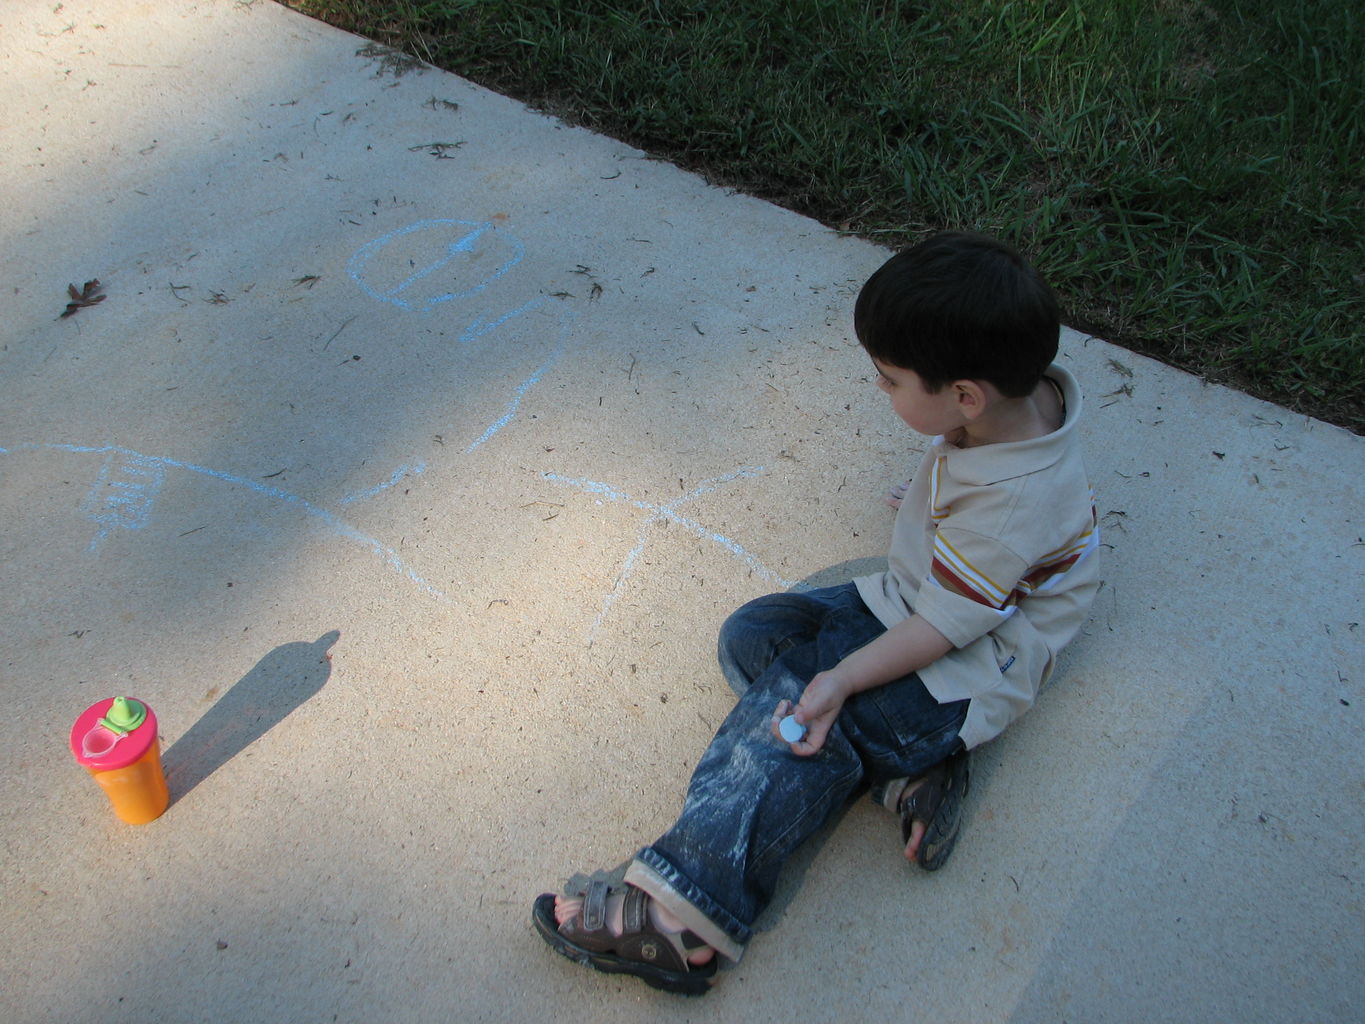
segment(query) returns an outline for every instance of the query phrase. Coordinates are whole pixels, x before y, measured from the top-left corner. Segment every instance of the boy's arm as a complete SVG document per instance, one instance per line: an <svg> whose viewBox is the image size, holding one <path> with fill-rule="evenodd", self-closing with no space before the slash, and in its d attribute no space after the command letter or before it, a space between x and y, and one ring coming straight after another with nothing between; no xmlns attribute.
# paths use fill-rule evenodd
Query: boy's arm
<svg viewBox="0 0 1365 1024"><path fill-rule="evenodd" d="M799 755L811 755L819 750L844 703L850 696L897 679L923 668L953 649L953 644L919 615L913 615L847 656L834 667L812 678L794 710L786 700L779 704L773 715L773 732L781 738L776 725L790 711L808 730L804 738L790 746Z"/></svg>

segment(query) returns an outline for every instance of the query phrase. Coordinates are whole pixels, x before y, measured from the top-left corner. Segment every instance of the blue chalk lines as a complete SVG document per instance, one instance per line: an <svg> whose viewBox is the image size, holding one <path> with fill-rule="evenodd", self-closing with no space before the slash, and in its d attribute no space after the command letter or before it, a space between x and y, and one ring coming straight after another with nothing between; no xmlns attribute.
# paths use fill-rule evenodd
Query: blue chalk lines
<svg viewBox="0 0 1365 1024"><path fill-rule="evenodd" d="M648 513L638 535L636 545L627 555L613 585L591 627L590 634L595 634L624 588L647 544L651 528L662 523L671 523L683 527L701 538L718 544L760 576L784 589L800 586L798 582L784 579L764 566L757 558L732 539L711 530L694 520L680 514L676 509L684 503L693 500L736 480L756 477L766 472L766 467L741 467L731 472L705 481L687 493L663 505L638 500L604 483L570 478L548 472L543 474L543 478L552 482L578 488L586 493L598 495L610 501L627 504Z"/></svg>
<svg viewBox="0 0 1365 1024"><path fill-rule="evenodd" d="M95 551L111 530L118 528L136 530L143 528L147 522L164 479L164 466L162 462L130 451L111 449L107 453L95 483L88 495L81 511L101 528L89 544L89 550Z"/></svg>
<svg viewBox="0 0 1365 1024"><path fill-rule="evenodd" d="M540 296L490 321L485 321L477 318L465 328L459 339L461 343L468 343L490 332L516 317L522 314L540 306L547 300L544 296Z"/></svg>
<svg viewBox="0 0 1365 1024"><path fill-rule="evenodd" d="M426 312L441 304L479 293L523 260L525 247L516 238L498 231L493 223L446 219L418 221L367 243L352 256L346 269L353 280L367 294L411 312Z"/></svg>
<svg viewBox="0 0 1365 1024"><path fill-rule="evenodd" d="M80 454L105 455L105 461L82 507L83 514L100 528L90 547L92 551L116 528L138 530L145 526L150 516L167 469L179 469L245 488L265 497L299 509L320 522L342 537L366 548L429 595L445 601L447 596L425 580L405 563L394 550L352 526L335 514L299 496L256 480L169 458L150 456L120 446L87 446L68 444L23 444L0 449L0 455L28 451L59 451ZM413 469L405 466L388 484L355 496L351 500L378 493L395 483Z"/></svg>
<svg viewBox="0 0 1365 1024"><path fill-rule="evenodd" d="M376 496L386 490L395 486L408 476L424 473L426 468L425 464L420 462L411 466L404 466L395 471L390 480L361 492L351 495L341 499L341 505L349 504Z"/></svg>
<svg viewBox="0 0 1365 1024"><path fill-rule="evenodd" d="M488 441L513 420L526 393L542 379L556 363L564 352L575 318L571 310L565 310L565 317L558 327L556 343L547 357L536 370L515 388L502 416L487 428L485 432L467 447L466 454L470 453ZM545 297L540 297L479 331L479 335L493 329L510 318L542 304L555 301Z"/></svg>
<svg viewBox="0 0 1365 1024"><path fill-rule="evenodd" d="M0 455L28 452L50 451L104 456L100 469L81 506L81 513L99 528L88 547L94 553L114 529L142 530L150 519L168 470L181 470L240 487L303 512L343 538L364 547L427 594L445 602L449 597L422 577L391 548L353 526L331 511L274 485L186 461L148 455L124 447L51 443L0 446ZM642 501L601 482L566 477L552 472L541 474L546 480L633 507L647 513L633 548L627 554L590 630L595 634L629 581L647 545L652 528L665 522L683 527L700 538L720 546L758 575L784 589L803 586L774 573L739 543L678 512L680 506L732 482L763 475L765 467L743 467L705 481L664 505ZM344 506L379 495L412 476L426 472L425 463L400 466L387 481L340 499Z"/></svg>
<svg viewBox="0 0 1365 1024"><path fill-rule="evenodd" d="M365 294L410 313L428 312L445 304L484 293L525 259L523 242L489 222L431 218L411 224L363 245L349 260L346 271ZM45 450L104 456L101 468L81 507L81 513L98 528L88 547L93 554L115 530L143 530L151 517L168 470L182 470L241 487L300 510L345 539L360 544L431 596L445 600L446 595L423 579L394 550L351 525L334 512L268 483L165 457L153 456L115 445L29 444L0 448L0 453ZM466 455L487 443L515 418L527 393L550 372L565 350L575 319L572 309L541 293L524 302L508 301L503 312L472 315L458 337L461 346L477 342L516 320L521 327L527 314L541 314L549 349L526 378L512 389L501 414L467 445ZM388 480L340 499L342 507L372 498L427 470L420 462L398 467Z"/></svg>
<svg viewBox="0 0 1365 1024"><path fill-rule="evenodd" d="M424 313L451 301L482 293L524 260L525 248L517 238L498 230L494 223L434 218L411 224L364 245L349 261L348 272L357 285L368 294L408 312ZM597 630L633 573L654 526L672 522L720 546L764 578L788 588L796 584L776 576L734 540L717 533L679 513L678 507L730 482L764 473L762 467L744 467L704 482L685 495L661 505L636 500L601 483L569 479L549 472L544 478L631 505L647 513L635 546L629 553L592 628ZM556 302L552 315L557 315L556 340L545 360L514 389L503 414L466 448L466 455L486 443L514 419L526 394L552 369L564 351L574 322L574 312ZM546 308L554 299L541 295L498 314L477 314L466 324L458 339L463 345L471 343L529 313Z"/></svg>
<svg viewBox="0 0 1365 1024"><path fill-rule="evenodd" d="M408 312L425 313L454 300L471 297L490 287L523 261L526 247L514 236L501 231L493 223L450 219L423 220L389 233L362 246L349 260L347 272L364 293ZM483 445L513 420L526 393L554 366L563 352L575 317L566 309L555 330L556 340L548 356L513 392L503 415L468 446L466 454ZM463 328L458 341L467 345L533 310L545 308L555 300L541 295L489 319L477 316Z"/></svg>
<svg viewBox="0 0 1365 1024"><path fill-rule="evenodd" d="M365 294L410 313L425 313L452 301L483 293L521 263L526 253L521 242L492 223L435 218L411 224L364 245L350 259L346 271ZM266 482L175 459L149 455L116 445L26 444L0 449L0 455L37 450L103 456L100 469L79 510L97 528L88 548L94 553L115 530L140 531L148 525L169 470L180 470L239 487L298 510L341 537L364 548L429 595L445 602L447 596L412 569L393 549L351 525L337 513ZM499 286L481 299L488 313L466 309L466 321L458 337L459 345L482 344L494 332L515 324L516 349L525 354L529 338L544 354L529 375L512 388L501 415L467 445L465 455L487 443L514 420L528 392L547 376L565 353L577 318L572 307L543 292L527 299ZM684 495L662 504L638 500L603 483L544 472L543 479L633 507L645 513L634 546L627 554L591 628L596 632L633 576L655 527L671 523L719 546L759 576L785 589L801 585L777 576L737 542L680 513L681 506L726 485L765 473L764 467L743 467L703 482ZM343 507L374 498L427 469L425 463L415 462L397 467L388 479L340 498ZM506 300L499 313L498 294Z"/></svg>

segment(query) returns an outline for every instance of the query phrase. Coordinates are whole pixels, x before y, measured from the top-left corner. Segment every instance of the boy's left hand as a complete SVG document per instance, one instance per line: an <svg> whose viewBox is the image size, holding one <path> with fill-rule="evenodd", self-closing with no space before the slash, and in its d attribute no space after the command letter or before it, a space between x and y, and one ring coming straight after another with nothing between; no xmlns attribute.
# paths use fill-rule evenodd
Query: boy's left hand
<svg viewBox="0 0 1365 1024"><path fill-rule="evenodd" d="M806 727L807 732L801 740L788 744L794 753L800 756L809 756L818 752L823 746L829 731L841 710L847 695L839 678L833 672L822 672L813 677L795 706L786 700L779 702L772 716L771 729L774 736L784 742L778 727L782 718L789 714L794 714L797 722Z"/></svg>

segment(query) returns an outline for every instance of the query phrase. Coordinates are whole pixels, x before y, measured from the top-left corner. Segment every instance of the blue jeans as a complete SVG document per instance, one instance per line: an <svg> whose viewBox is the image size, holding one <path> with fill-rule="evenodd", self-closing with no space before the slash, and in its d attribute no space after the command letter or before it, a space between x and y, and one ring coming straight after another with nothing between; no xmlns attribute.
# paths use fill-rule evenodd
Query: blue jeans
<svg viewBox="0 0 1365 1024"><path fill-rule="evenodd" d="M775 594L750 602L731 615L720 631L719 658L723 672L740 697L695 769L680 818L660 839L637 854L637 859L740 948L751 939L753 922L771 899L783 864L799 845L817 831L865 782L919 775L960 748L959 731L968 709L966 700L939 705L914 673L848 699L818 754L800 758L771 733L771 715L779 700L797 701L811 678L886 631L850 584L806 592Z"/></svg>

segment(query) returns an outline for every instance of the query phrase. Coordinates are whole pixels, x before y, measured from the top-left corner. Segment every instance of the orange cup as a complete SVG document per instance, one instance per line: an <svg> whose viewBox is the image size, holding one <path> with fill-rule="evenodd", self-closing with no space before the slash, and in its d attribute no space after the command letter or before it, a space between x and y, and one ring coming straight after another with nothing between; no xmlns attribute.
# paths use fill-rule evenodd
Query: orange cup
<svg viewBox="0 0 1365 1024"><path fill-rule="evenodd" d="M169 794L160 759L160 749L155 715L145 703L128 698L118 697L100 701L86 710L73 725L70 738L71 749L77 760L103 789L118 817L129 824L145 824L159 817L169 805Z"/></svg>

